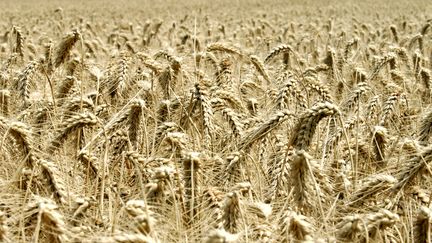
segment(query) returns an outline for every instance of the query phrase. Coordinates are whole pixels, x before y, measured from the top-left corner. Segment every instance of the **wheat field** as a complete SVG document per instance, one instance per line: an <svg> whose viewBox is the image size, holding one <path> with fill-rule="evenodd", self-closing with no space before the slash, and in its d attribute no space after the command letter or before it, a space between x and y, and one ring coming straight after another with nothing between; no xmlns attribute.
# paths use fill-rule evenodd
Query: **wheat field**
<svg viewBox="0 0 432 243"><path fill-rule="evenodd" d="M0 163L0 242L203 242L207 243L250 242L432 242L432 146L429 142L432 131L432 4L427 1L296 1L271 0L267 1L226 0L218 1L112 1L15 1L0 1Z"/></svg>

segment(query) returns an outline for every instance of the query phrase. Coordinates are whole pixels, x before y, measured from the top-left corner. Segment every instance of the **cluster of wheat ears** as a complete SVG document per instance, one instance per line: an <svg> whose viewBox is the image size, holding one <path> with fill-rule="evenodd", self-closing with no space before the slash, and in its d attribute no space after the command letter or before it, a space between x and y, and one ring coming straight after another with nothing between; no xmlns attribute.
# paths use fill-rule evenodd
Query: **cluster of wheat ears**
<svg viewBox="0 0 432 243"><path fill-rule="evenodd" d="M175 19L119 16L114 14L91 14L54 8L16 20L13 13L4 13L11 18L0 25L0 159L0 242L366 242L431 242L432 212L431 204L432 148L429 142L432 131L432 20L418 16L368 14L369 23L352 17L331 18L334 6L311 15L299 9L288 12L259 13L254 16L212 15L198 10L189 15L184 12Z"/></svg>

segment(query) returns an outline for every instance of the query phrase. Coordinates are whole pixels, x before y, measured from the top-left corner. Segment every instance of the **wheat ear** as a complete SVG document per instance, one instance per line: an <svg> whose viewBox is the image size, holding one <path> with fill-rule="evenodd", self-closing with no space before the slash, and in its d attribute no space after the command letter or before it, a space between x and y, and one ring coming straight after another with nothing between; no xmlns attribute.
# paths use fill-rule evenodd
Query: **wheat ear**
<svg viewBox="0 0 432 243"><path fill-rule="evenodd" d="M267 55L267 56L264 61L266 63L270 62L269 61L277 56L282 53L284 54L287 53L294 53L294 52L291 46L287 45L281 45L276 47Z"/></svg>
<svg viewBox="0 0 432 243"><path fill-rule="evenodd" d="M432 110L430 111L428 111L421 121L420 126L419 132L419 136L418 140L423 143L426 143L428 140L432 132Z"/></svg>
<svg viewBox="0 0 432 243"><path fill-rule="evenodd" d="M142 120L143 114L143 112L145 108L145 102L142 100L137 99L130 104L130 110L128 124L129 122L129 129L128 133L129 139L131 143L134 148L137 148L138 144L138 139L140 132L140 125Z"/></svg>
<svg viewBox="0 0 432 243"><path fill-rule="evenodd" d="M428 167L430 162L432 159L432 146L425 147L420 153L409 159L404 162L401 166L396 175L398 181L394 187L395 190L402 190L408 183L412 182L422 169Z"/></svg>
<svg viewBox="0 0 432 243"><path fill-rule="evenodd" d="M369 233L369 237L373 239L375 241L378 235L382 236L382 232L378 232L380 231L384 231L385 228L391 227L400 220L400 218L398 214L393 213L388 210L384 209L381 209L377 212L366 215L366 219L365 219L367 227L367 232ZM382 241L385 238L381 238Z"/></svg>
<svg viewBox="0 0 432 243"><path fill-rule="evenodd" d="M46 232L51 236L53 241L58 242L65 242L68 240L67 229L62 215L58 211L58 207L56 203L50 199L39 197L35 197L35 200L27 205L26 211L33 212L37 213L30 216L33 217L37 217L37 224L36 231L34 237L37 241L39 237L40 224L47 228Z"/></svg>
<svg viewBox="0 0 432 243"><path fill-rule="evenodd" d="M5 213L4 212L0 212L0 241L3 242L7 243L11 241L9 240L8 236L8 232L9 228L7 224L7 218Z"/></svg>
<svg viewBox="0 0 432 243"><path fill-rule="evenodd" d="M224 228L226 231L234 234L235 233L239 230L241 214L240 204L240 200L239 196L237 192L232 192L228 194L227 195L223 207L223 214L222 219Z"/></svg>
<svg viewBox="0 0 432 243"><path fill-rule="evenodd" d="M227 44L221 43L212 43L208 45L206 49L207 52L213 52L218 51L236 55L242 58L246 57L245 56L241 51L233 47L228 46Z"/></svg>
<svg viewBox="0 0 432 243"><path fill-rule="evenodd" d="M418 213L417 218L414 223L414 236L415 242L424 243L431 242L431 238L432 218L432 210L429 208L423 206L419 209Z"/></svg>
<svg viewBox="0 0 432 243"><path fill-rule="evenodd" d="M389 175L381 174L376 174L378 175L373 175L365 179L361 186L351 195L350 200L348 204L350 206L355 206L360 204L378 193L382 193L389 189L393 187L397 181L393 176Z"/></svg>
<svg viewBox="0 0 432 243"><path fill-rule="evenodd" d="M238 242L239 235L237 234L232 234L228 232L223 229L214 229L207 233L207 234L205 237L205 243L221 243L221 242L225 243L229 243Z"/></svg>
<svg viewBox="0 0 432 243"><path fill-rule="evenodd" d="M82 113L84 114L79 114L71 116L71 117L64 121L60 127L62 127L63 128L50 143L48 150L52 152L60 148L60 147L65 141L68 137L71 134L78 129L87 126L93 126L97 124L98 120L96 116L90 113Z"/></svg>
<svg viewBox="0 0 432 243"><path fill-rule="evenodd" d="M279 126L285 121L294 116L294 115L291 111L287 110L282 110L284 111L280 111L273 115L270 119L263 123L259 125L250 132L244 136L241 140L240 144L240 148L246 148L250 146L255 142L260 140L261 139L266 135Z"/></svg>
<svg viewBox="0 0 432 243"><path fill-rule="evenodd" d="M53 62L54 66L57 67L64 63L69 56L71 51L71 50L79 39L81 34L76 30L73 31L73 32L65 36L62 41L58 45L56 50L55 55Z"/></svg>
<svg viewBox="0 0 432 243"><path fill-rule="evenodd" d="M379 167L383 167L385 163L385 159L387 142L387 137L388 137L386 128L380 126L376 126L372 134L372 143L375 155L375 159L377 164Z"/></svg>
<svg viewBox="0 0 432 243"><path fill-rule="evenodd" d="M136 221L137 228L140 233L147 236L150 235L155 223L155 219L153 218L152 213L148 208L145 202L141 200L131 200L129 201L128 201L125 207L127 213L135 219Z"/></svg>
<svg viewBox="0 0 432 243"><path fill-rule="evenodd" d="M62 180L63 178L57 166L54 162L48 160L42 159L38 159L38 163L42 168L45 173L47 178L54 190L55 194L58 198L61 203L64 204L68 202L69 196L68 191L66 187L66 183Z"/></svg>
<svg viewBox="0 0 432 243"><path fill-rule="evenodd" d="M308 149L317 126L320 120L328 116L333 115L340 114L336 106L328 102L319 103L314 106L309 110L304 113L299 120L295 128L293 129L291 138L288 146L292 146L298 150L306 150Z"/></svg>
<svg viewBox="0 0 432 243"><path fill-rule="evenodd" d="M254 55L250 55L249 58L253 65L257 70L269 84L271 82L270 77L267 72L265 68L263 63L262 62L258 57Z"/></svg>
<svg viewBox="0 0 432 243"><path fill-rule="evenodd" d="M309 242L313 240L312 233L313 235L314 228L309 219L305 216L297 213L291 210L286 210L283 214L279 221L280 235L280 242L286 243L291 242L294 240L301 242Z"/></svg>
<svg viewBox="0 0 432 243"><path fill-rule="evenodd" d="M11 122L0 116L0 124L10 133L22 150L24 155L27 156L27 164L30 168L36 165L37 156L36 155L36 151L33 145L33 139L31 129L26 124L19 122Z"/></svg>
<svg viewBox="0 0 432 243"><path fill-rule="evenodd" d="M21 28L17 27L18 26L13 26L12 30L12 34L16 35L15 36L15 45L13 48L14 53L17 53L20 57L22 61L24 57L24 38L22 33Z"/></svg>
<svg viewBox="0 0 432 243"><path fill-rule="evenodd" d="M357 234L361 232L363 228L362 225L363 224L361 215L354 215L350 216L345 216L342 220L341 222L336 225L337 230L336 234L339 239L352 241L356 239Z"/></svg>
<svg viewBox="0 0 432 243"><path fill-rule="evenodd" d="M30 95L29 86L30 86L29 82L30 77L36 70L39 64L39 63L35 61L30 61L21 73L19 74L18 79L18 89L24 101L24 107L26 107L30 105Z"/></svg>

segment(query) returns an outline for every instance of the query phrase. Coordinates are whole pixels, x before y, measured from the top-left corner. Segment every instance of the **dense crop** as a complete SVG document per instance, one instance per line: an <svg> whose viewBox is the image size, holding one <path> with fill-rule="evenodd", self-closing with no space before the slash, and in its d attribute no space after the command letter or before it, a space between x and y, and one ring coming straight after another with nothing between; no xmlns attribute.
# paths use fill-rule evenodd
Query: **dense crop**
<svg viewBox="0 0 432 243"><path fill-rule="evenodd" d="M90 1L88 8L59 1L56 8L49 3L24 11L3 3L0 28L0 242L372 242L430 242L432 221L432 148L430 141L432 130L432 24L430 3L357 5L353 2L323 6L322 2L288 3L223 2L157 3L147 5L138 3L118 3L110 8L98 8L98 1Z"/></svg>

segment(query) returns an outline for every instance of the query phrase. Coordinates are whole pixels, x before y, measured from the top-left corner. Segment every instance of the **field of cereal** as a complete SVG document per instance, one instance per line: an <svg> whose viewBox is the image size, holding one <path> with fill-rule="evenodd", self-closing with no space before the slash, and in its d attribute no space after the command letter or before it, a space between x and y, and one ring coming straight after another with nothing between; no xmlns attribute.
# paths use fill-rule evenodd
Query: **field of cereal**
<svg viewBox="0 0 432 243"><path fill-rule="evenodd" d="M432 146L430 140L432 129L432 4L428 1L293 1L271 0L173 1L139 0L127 1L3 0L0 6L0 242L201 242L212 243L237 242L431 242L432 212Z"/></svg>

